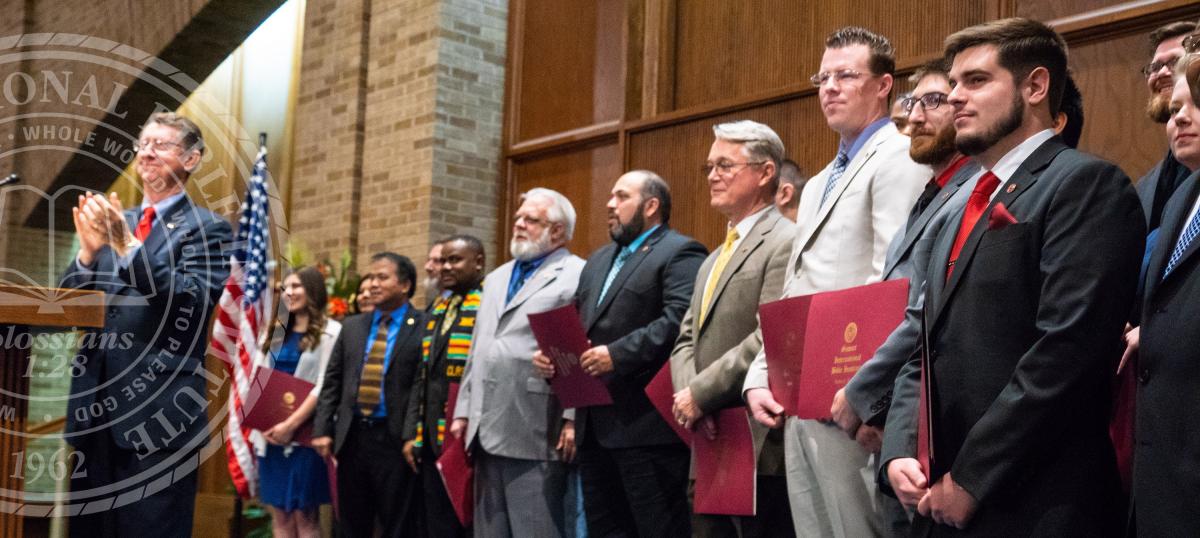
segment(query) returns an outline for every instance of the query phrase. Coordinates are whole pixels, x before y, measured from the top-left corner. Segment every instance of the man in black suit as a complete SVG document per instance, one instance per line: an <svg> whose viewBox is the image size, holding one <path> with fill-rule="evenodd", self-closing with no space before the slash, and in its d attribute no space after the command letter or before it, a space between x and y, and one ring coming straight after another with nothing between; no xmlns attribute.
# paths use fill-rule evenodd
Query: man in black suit
<svg viewBox="0 0 1200 538"><path fill-rule="evenodd" d="M426 316L410 304L409 298L416 281L415 267L408 258L389 251L372 255L368 273L372 297L376 300L374 312L347 318L329 359L314 420L313 445L323 456L333 453L338 457L337 481L340 518L343 532L352 537L372 537L375 518L380 520L384 537L409 536L416 532L416 521L421 508L415 490L414 473L403 462L403 432L410 392L421 355L421 332Z"/></svg>
<svg viewBox="0 0 1200 538"><path fill-rule="evenodd" d="M112 340L118 345L81 348L85 361L71 361L71 396L68 405L65 439L78 453L80 465L72 474L73 504L104 505L94 492L108 490L120 500L114 508L74 515L70 522L71 536L190 536L196 487L195 452L205 440L207 396L204 363L208 339L205 333L230 268L220 248L231 240L231 226L214 213L193 204L184 190L187 179L200 163L204 145L200 129L191 120L169 112L151 116L139 136L136 168L145 194L140 209L123 210L117 196L85 195L73 210L80 248L61 282L62 287L104 291L107 309L104 328L96 331L96 342ZM140 489L121 491L129 484ZM140 486L148 486L144 498Z"/></svg>
<svg viewBox="0 0 1200 538"><path fill-rule="evenodd" d="M1196 325L1200 307L1200 214L1197 210L1197 201L1200 196L1200 175L1192 172L1163 209L1160 241L1154 249L1146 273L1137 376L1136 429L1132 494L1136 536L1153 537L1177 536L1200 528L1200 514L1193 504L1200 493L1200 469L1197 465L1200 447L1193 425L1200 402L1200 340ZM1189 55L1182 64L1190 64L1186 78L1178 77L1170 108L1176 111L1168 124L1173 153L1190 171L1200 170L1200 111L1189 92L1200 85L1200 55Z"/></svg>
<svg viewBox="0 0 1200 538"><path fill-rule="evenodd" d="M1068 148L1051 130L1065 86L1067 55L1064 39L1043 23L1013 17L963 29L946 39L946 57L952 61L949 103L955 107L956 146L984 168L961 215L939 235L929 263L923 327L924 357L928 413L908 415L931 447L928 490L919 498L913 535L1062 536L1108 536L1120 533L1123 510L1114 454L1107 430L1111 400L1110 377L1121 351L1121 329L1132 305L1145 226L1140 204L1127 177L1114 165ZM887 461L889 482L925 487L925 476L916 457Z"/></svg>
<svg viewBox="0 0 1200 538"><path fill-rule="evenodd" d="M405 432L404 456L409 466L419 474L424 505L426 536L433 538L465 537L467 532L458 519L436 464L446 440L448 399L453 385L455 393L464 373L481 300L485 252L481 240L471 235L455 235L440 241L433 271L440 277L436 287L446 292L434 299L427 311L429 316L422 332L422 359L408 405Z"/></svg>
<svg viewBox="0 0 1200 538"><path fill-rule="evenodd" d="M669 228L671 202L668 184L655 173L639 169L619 177L607 205L611 243L592 253L582 271L575 299L592 347L581 356L581 366L591 375L605 380L614 404L577 410L576 438L581 437L579 459L589 536L685 537L690 535L689 512L686 494L690 451L653 407L643 390L668 359L679 331L679 324L689 304L696 275L707 253L703 245ZM535 356L535 365L544 377L552 377L555 369L549 359L540 353Z"/></svg>

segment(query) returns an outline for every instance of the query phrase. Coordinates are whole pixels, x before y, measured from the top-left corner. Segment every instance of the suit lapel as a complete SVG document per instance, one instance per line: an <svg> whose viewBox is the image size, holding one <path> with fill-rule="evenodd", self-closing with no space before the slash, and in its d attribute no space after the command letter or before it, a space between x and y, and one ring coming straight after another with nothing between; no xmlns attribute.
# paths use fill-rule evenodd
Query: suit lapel
<svg viewBox="0 0 1200 538"><path fill-rule="evenodd" d="M1162 276L1164 271L1177 242L1187 223L1190 212L1200 192L1200 175L1192 174L1177 192L1186 192L1186 197L1174 204L1169 204L1163 215L1163 225L1159 228L1158 243L1151 258L1148 268L1146 297L1153 297L1153 293L1164 283L1179 273L1178 264L1170 275ZM1200 237L1192 242L1177 263L1182 264L1196 253L1200 246Z"/></svg>
<svg viewBox="0 0 1200 538"><path fill-rule="evenodd" d="M393 364L394 365L398 357L400 350L405 347L408 340L415 337L419 338L417 321L415 317L415 310L413 306L409 304L392 348L392 351L386 364L386 368L384 373L385 377ZM388 330L384 327L380 327L379 330Z"/></svg>
<svg viewBox="0 0 1200 538"><path fill-rule="evenodd" d="M876 131L850 162L846 170L823 204L819 204L817 213L810 226L805 226L801 233L802 235L796 243L798 251L804 251L815 237L825 222L840 197L861 171L864 166L870 161L877 151L881 141L886 139L889 134L895 133L895 126L889 123ZM828 173L821 176L823 182L828 180ZM832 170L828 166L827 171ZM823 189L823 185L818 186Z"/></svg>
<svg viewBox="0 0 1200 538"><path fill-rule="evenodd" d="M618 290L622 288L630 276L635 273L641 262L646 259L658 241L665 235L667 228L662 226L651 234L636 251L630 256L614 278L606 294L597 308L594 315L590 317L585 330L589 330L598 318L602 316L613 302ZM607 278L608 271L603 271L603 278ZM588 303L595 304L594 298ZM603 280L600 281L601 289L603 286Z"/></svg>
<svg viewBox="0 0 1200 538"><path fill-rule="evenodd" d="M554 280L562 268L562 261L568 254L567 249L559 247L555 252L551 253L539 268L531 275L527 277L522 287L508 304L502 310L502 316L515 309L526 301L531 296ZM515 270L515 262L511 270ZM503 285L507 286L507 279Z"/></svg>
<svg viewBox="0 0 1200 538"><path fill-rule="evenodd" d="M907 257L917 239L933 217L961 187L965 182L978 172L979 166L969 163L961 168L950 181L946 184L914 222L912 226L904 231L902 242L895 256L887 261L887 266L884 271L885 278L893 270L899 262Z"/></svg>
<svg viewBox="0 0 1200 538"><path fill-rule="evenodd" d="M714 289L710 302L707 308L707 312L711 312L715 307L732 275L736 273L752 253L759 248L765 240L765 236L773 229L781 215L774 208L769 208L757 221L746 238L742 240L737 249L725 266ZM700 329L704 328L713 317L707 314Z"/></svg>
<svg viewBox="0 0 1200 538"><path fill-rule="evenodd" d="M1038 181L1037 174L1050 164L1059 153L1068 147L1057 138L1051 138L1032 153L1017 169L1009 180L997 187L1000 191L986 208L972 229L960 252L950 279L946 283L940 300L934 307L933 315L929 320L935 325L947 303L951 300L956 287L969 269L974 254L982 237L987 231L989 216L997 204L1003 203L1007 208L1011 208L1014 201ZM949 248L936 259L941 261L941 265L932 265L941 279L945 279L945 269L948 263ZM956 219L950 241L951 246L961 224L962 217Z"/></svg>

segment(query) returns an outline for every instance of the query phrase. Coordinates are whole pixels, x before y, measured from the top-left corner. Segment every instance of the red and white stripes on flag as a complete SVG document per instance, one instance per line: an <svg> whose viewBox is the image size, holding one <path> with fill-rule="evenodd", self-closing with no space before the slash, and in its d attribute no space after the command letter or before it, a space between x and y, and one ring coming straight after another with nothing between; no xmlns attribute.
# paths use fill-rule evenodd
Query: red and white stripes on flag
<svg viewBox="0 0 1200 538"><path fill-rule="evenodd" d="M267 261L269 249L269 201L267 189L266 149L259 151L243 204L231 262L231 272L220 300L210 350L225 363L233 383L229 403L226 446L230 475L239 495L247 499L257 494L257 475L253 450L249 438L250 430L242 426L243 404L247 399L254 376L254 362L259 330L265 323L264 316L271 304Z"/></svg>

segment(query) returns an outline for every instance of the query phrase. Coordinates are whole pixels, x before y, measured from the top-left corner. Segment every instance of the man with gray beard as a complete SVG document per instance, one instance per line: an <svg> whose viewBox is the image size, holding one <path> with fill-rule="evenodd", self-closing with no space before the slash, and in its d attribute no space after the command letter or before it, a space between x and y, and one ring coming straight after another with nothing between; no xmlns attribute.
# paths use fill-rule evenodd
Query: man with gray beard
<svg viewBox="0 0 1200 538"><path fill-rule="evenodd" d="M547 382L535 376L531 359L538 350L527 316L572 303L584 261L564 248L574 234L575 211L569 200L556 191L536 187L525 194L515 215L510 251L514 259L491 272L485 279L472 342L449 433L454 436L465 436L465 443L475 462L475 537L562 537L569 523L563 501L568 491L568 464L575 456L574 410L563 410Z"/></svg>
<svg viewBox="0 0 1200 538"><path fill-rule="evenodd" d="M423 286L427 300L427 304L426 311L429 312L436 303L438 298L447 293L442 289L440 281L440 269L443 263L442 250L442 245L444 240L433 243L428 253L427 259L423 267L425 275Z"/></svg>

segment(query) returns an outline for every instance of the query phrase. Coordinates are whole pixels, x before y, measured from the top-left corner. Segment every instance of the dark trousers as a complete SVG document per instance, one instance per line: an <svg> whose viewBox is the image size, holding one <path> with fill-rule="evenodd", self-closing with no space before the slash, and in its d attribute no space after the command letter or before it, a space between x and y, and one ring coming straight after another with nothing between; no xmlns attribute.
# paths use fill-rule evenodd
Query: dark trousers
<svg viewBox="0 0 1200 538"><path fill-rule="evenodd" d="M693 536L699 538L736 537L747 538L790 538L796 536L789 505L786 481L785 476L772 476L759 474L757 478L756 496L757 500L756 516L732 516L701 514L692 514ZM688 493L689 501L692 501L694 493L694 480L689 483Z"/></svg>
<svg viewBox="0 0 1200 538"><path fill-rule="evenodd" d="M404 462L401 443L392 439L384 421L370 421L366 419L356 419L338 455L337 483L340 518L339 522L340 536L348 538L371 538L376 520L380 523L383 538L407 537L416 535L421 508L419 495L415 494L417 483L411 470Z"/></svg>
<svg viewBox="0 0 1200 538"><path fill-rule="evenodd" d="M83 462L77 469L73 463L78 457L71 457L69 470L74 476L71 480L71 504L83 504L79 512L68 519L69 535L73 538L144 536L171 537L189 537L192 533L195 498L197 484L196 471L198 458L196 450L176 451L160 450L139 459L137 452L121 449L112 443L109 432L103 431L85 440L75 440L74 448ZM112 487L125 481L129 484L119 488Z"/></svg>
<svg viewBox="0 0 1200 538"><path fill-rule="evenodd" d="M587 428L584 441L579 453L579 470L581 477L589 538L626 537L687 537L691 535L687 491L690 450L682 444L610 449L602 447L594 437L592 428Z"/></svg>
<svg viewBox="0 0 1200 538"><path fill-rule="evenodd" d="M465 538L467 533L458 518L436 465L437 454L427 445L421 449L420 474L420 481L422 486L426 534L429 538Z"/></svg>

